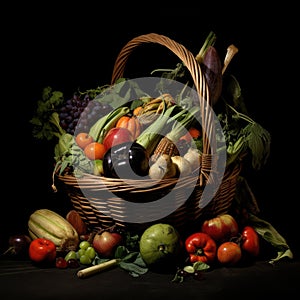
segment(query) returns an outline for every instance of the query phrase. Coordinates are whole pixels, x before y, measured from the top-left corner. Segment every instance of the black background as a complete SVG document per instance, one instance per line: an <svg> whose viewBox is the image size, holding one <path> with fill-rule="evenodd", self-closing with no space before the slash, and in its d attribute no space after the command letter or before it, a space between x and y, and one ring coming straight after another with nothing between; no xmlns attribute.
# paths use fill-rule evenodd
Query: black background
<svg viewBox="0 0 300 300"><path fill-rule="evenodd" d="M249 181L257 199L263 215L285 237L292 248L298 247L298 186L298 124L297 120L298 84L298 53L296 47L298 32L294 15L295 9L290 6L267 7L263 9L252 1L247 4L225 4L226 8L215 5L194 4L185 1L176 6L172 2L164 4L144 1L143 5L121 4L90 4L86 1L84 6L67 2L63 7L59 4L42 2L38 4L16 4L2 13L9 15L3 27L2 54L3 62L2 75L3 80L2 119L2 179L1 224L0 229L1 247L5 246L9 235L26 231L29 214L37 208L49 208L65 213L71 204L59 193L53 194L51 188L53 148L51 143L38 141L33 138L29 121L32 117L36 108L36 104L45 86L50 86L63 92L67 99L78 87L83 90L96 87L110 82L114 61L121 48L131 39L141 34L153 32L166 35L185 46L194 54L198 52L207 34L212 30L217 34L217 47L222 58L228 45L232 43L240 50L227 70L236 76L240 83L245 100L249 110L257 121L270 132L272 137L271 156L266 166L259 172L249 172ZM170 59L172 68L177 61L167 50L144 47L133 55L126 71L130 77L141 75L146 76L156 67L171 67L166 65Z"/></svg>

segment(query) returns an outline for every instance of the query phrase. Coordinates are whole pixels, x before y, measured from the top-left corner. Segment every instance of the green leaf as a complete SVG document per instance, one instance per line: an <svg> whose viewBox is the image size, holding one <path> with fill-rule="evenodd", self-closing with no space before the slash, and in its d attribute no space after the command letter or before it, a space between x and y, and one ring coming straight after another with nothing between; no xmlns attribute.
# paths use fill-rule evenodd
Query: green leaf
<svg viewBox="0 0 300 300"><path fill-rule="evenodd" d="M291 250L284 237L281 235L279 233L270 223L264 220L259 218L253 214L249 214L249 221L250 223L258 234L264 239L272 245L277 251L277 257L270 260L269 263L273 263L278 261L284 257L287 257L291 259L293 258L293 254Z"/></svg>
<svg viewBox="0 0 300 300"><path fill-rule="evenodd" d="M125 270L129 272L129 274L135 277L139 277L137 276L142 275L146 273L147 273L148 269L147 267L142 267L138 265L133 262L127 262L121 261L119 264L120 267Z"/></svg>
<svg viewBox="0 0 300 300"><path fill-rule="evenodd" d="M42 100L37 100L37 109L33 117L29 121L33 126L32 133L35 138L40 139L52 140L55 137L59 137L63 132L63 131L56 119L51 119L53 118L53 114L59 106L63 103L64 99L63 97L63 93L59 91L52 91L52 87L46 87L43 91L42 96Z"/></svg>
<svg viewBox="0 0 300 300"><path fill-rule="evenodd" d="M124 262L131 262L135 260L138 254L138 252L130 252L121 260Z"/></svg>
<svg viewBox="0 0 300 300"><path fill-rule="evenodd" d="M255 170L259 170L264 165L265 165L270 154L271 137L269 132L256 122L253 122L246 126L243 131L246 136L246 141L250 150L252 154L252 166Z"/></svg>
<svg viewBox="0 0 300 300"><path fill-rule="evenodd" d="M125 270L129 272L129 274L133 276L133 277L137 277L140 275L144 274L148 271L148 267L142 259L140 253L135 251L130 251L124 246L118 246L115 252L115 258L121 259L121 261L119 264L120 267Z"/></svg>
<svg viewBox="0 0 300 300"><path fill-rule="evenodd" d="M111 259L106 258L102 258L97 255L99 254L97 254L92 262L92 265L97 265L110 260Z"/></svg>
<svg viewBox="0 0 300 300"><path fill-rule="evenodd" d="M107 88L104 92L100 94L95 97L95 100L102 103L108 103L115 109L128 103L134 100L148 95L139 87L137 83L132 80L127 80L124 78L120 78L114 85L109 88Z"/></svg>
<svg viewBox="0 0 300 300"><path fill-rule="evenodd" d="M200 262L195 262L193 265L194 270L197 271L203 271L209 269L210 267L209 265L203 262L199 261Z"/></svg>
<svg viewBox="0 0 300 300"><path fill-rule="evenodd" d="M125 246L121 245L117 247L115 251L114 257L118 259L122 259L127 256L129 252L128 250Z"/></svg>
<svg viewBox="0 0 300 300"><path fill-rule="evenodd" d="M141 267L146 268L147 268L147 265L142 258L140 253L139 252L134 262L135 264Z"/></svg>

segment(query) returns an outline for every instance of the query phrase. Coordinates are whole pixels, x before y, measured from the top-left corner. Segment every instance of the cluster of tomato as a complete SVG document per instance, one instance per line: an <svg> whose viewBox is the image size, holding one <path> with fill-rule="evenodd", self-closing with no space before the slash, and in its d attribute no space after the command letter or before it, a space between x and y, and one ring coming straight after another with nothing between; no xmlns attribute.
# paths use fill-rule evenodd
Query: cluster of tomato
<svg viewBox="0 0 300 300"><path fill-rule="evenodd" d="M106 151L114 145L116 145L127 142L133 142L137 138L138 134L136 131L134 133L129 129L125 127L122 123L118 122L116 126L110 129L104 137L103 142L96 142L93 138L89 133L85 132L80 132L76 135L75 140L78 146L83 150L86 157L92 160L102 160ZM188 132L179 139L181 140L185 140L188 144L192 138L196 138L202 135L200 131L194 127L193 127L188 130ZM130 118L125 116L119 120L122 122L123 118Z"/></svg>
<svg viewBox="0 0 300 300"><path fill-rule="evenodd" d="M200 231L192 234L185 239L185 248L189 256L190 263L201 262L209 265L217 262L222 265L231 266L235 265L240 262L244 258L257 258L260 252L260 243L259 236L252 226L244 226L240 231L238 224L233 216L228 214L224 214L203 222Z"/></svg>
<svg viewBox="0 0 300 300"><path fill-rule="evenodd" d="M133 142L134 139L132 134L128 129L121 127L114 127L109 130L104 139L102 143L95 141L92 136L85 132L81 132L76 135L75 140L78 146L83 150L86 157L92 160L102 160L106 151L114 145L117 145L124 142Z"/></svg>

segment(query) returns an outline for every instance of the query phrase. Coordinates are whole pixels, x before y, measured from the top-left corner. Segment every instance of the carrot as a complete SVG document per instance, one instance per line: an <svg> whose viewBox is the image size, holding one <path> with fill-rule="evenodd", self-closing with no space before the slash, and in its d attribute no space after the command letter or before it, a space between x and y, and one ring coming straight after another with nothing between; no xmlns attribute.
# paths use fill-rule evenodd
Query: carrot
<svg viewBox="0 0 300 300"><path fill-rule="evenodd" d="M201 135L201 131L198 129L194 127L191 127L186 134L181 137L180 136L180 140L186 140L187 143L191 142L191 140L195 138L195 139L200 137Z"/></svg>

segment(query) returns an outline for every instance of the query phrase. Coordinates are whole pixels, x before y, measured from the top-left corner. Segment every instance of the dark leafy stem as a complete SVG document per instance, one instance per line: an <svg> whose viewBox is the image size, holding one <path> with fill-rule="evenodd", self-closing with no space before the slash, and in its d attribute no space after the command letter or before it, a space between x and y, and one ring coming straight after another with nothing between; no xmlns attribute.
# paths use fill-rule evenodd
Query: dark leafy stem
<svg viewBox="0 0 300 300"><path fill-rule="evenodd" d="M227 103L226 105L235 113L235 117L241 119L242 119L248 122L249 123L250 123L254 124L255 122L255 121L245 114L243 113L238 112L235 108Z"/></svg>
<svg viewBox="0 0 300 300"><path fill-rule="evenodd" d="M58 91L53 91L51 87L45 87L42 94L42 99L37 102L37 109L34 116L31 118L30 122L33 126L33 136L38 139L42 139L51 140L56 137L63 133L56 119L58 116L52 115L63 102L64 100L62 92Z"/></svg>
<svg viewBox="0 0 300 300"><path fill-rule="evenodd" d="M270 154L271 137L269 132L251 118L245 114L238 112L235 108L230 105L226 103L226 106L233 111L232 119L237 121L238 120L245 120L248 124L243 127L238 127L235 133L234 137L228 134L227 139L228 145L227 152L229 157L227 163L235 161L237 157L248 149L251 151L252 157L252 167L258 171L266 162ZM234 126L240 126L239 124Z"/></svg>
<svg viewBox="0 0 300 300"><path fill-rule="evenodd" d="M60 121L59 116L57 112L53 112L49 118L49 123L53 124L57 130L58 131L53 131L53 135L59 138L63 135L67 133L66 132L60 125Z"/></svg>

